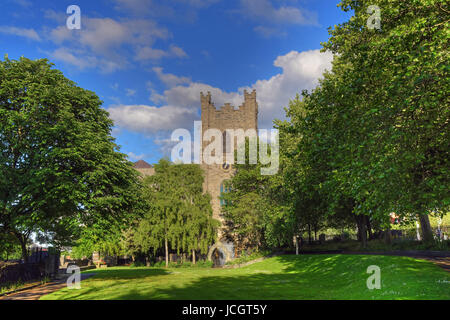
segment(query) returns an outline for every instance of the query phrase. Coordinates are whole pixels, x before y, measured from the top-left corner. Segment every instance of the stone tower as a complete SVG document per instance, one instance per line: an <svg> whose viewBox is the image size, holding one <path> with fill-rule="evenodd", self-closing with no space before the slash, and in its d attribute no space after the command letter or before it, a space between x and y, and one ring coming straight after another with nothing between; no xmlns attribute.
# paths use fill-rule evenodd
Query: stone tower
<svg viewBox="0 0 450 320"><path fill-rule="evenodd" d="M235 149L231 151L227 144L225 130L230 129L242 129L244 130L253 129L257 130L258 105L256 99L256 91L254 90L250 93L244 90L244 103L236 109L235 107L228 103L217 110L211 100L211 96L210 91L205 95L201 92L201 113L202 129L203 133L209 129L217 129L221 131L225 140L224 145L224 163L221 165L208 165L203 162L202 167L205 173L204 190L210 194L212 198L213 217L222 222L220 194L225 191L222 183L233 175L231 164L226 163L227 155L233 155L236 148L236 140L233 144ZM203 142L202 151L209 142ZM222 235L221 229L219 232L219 240Z"/></svg>

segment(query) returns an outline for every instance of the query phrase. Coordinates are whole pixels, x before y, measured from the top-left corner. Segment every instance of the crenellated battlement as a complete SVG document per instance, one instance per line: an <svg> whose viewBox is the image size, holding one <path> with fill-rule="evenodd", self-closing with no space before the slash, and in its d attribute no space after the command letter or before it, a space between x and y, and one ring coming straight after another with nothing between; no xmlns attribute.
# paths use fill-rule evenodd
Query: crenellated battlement
<svg viewBox="0 0 450 320"><path fill-rule="evenodd" d="M217 109L212 101L212 97L210 91L205 94L202 92L200 93L201 103L201 109L203 128L214 128L222 130L244 128L242 129L257 128L257 123L258 105L256 99L256 90L249 92L244 89L244 102L237 108L230 103L226 103Z"/></svg>

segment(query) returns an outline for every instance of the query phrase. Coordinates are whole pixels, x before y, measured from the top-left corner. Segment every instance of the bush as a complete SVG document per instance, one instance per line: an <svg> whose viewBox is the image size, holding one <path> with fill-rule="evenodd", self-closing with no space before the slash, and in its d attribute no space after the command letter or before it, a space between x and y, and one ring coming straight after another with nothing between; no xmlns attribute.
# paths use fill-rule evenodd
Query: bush
<svg viewBox="0 0 450 320"><path fill-rule="evenodd" d="M131 267L143 267L147 265L144 262L140 261L135 261L131 263L130 266Z"/></svg>
<svg viewBox="0 0 450 320"><path fill-rule="evenodd" d="M259 251L255 251L249 254L245 251L242 254L239 258L233 260L226 263L226 265L234 265L241 264L260 258L267 256L271 254L271 250L261 250Z"/></svg>
<svg viewBox="0 0 450 320"><path fill-rule="evenodd" d="M211 268L214 264L210 261L205 260L201 260L196 262L196 264L191 263L193 262L188 261L181 263L169 262L169 268ZM153 267L156 267L161 268L165 267L165 261L159 261L154 264Z"/></svg>
<svg viewBox="0 0 450 320"><path fill-rule="evenodd" d="M6 263L0 262L0 287L8 287L17 283L24 283L33 280L39 280L45 276L45 269L44 265L40 264L36 264Z"/></svg>

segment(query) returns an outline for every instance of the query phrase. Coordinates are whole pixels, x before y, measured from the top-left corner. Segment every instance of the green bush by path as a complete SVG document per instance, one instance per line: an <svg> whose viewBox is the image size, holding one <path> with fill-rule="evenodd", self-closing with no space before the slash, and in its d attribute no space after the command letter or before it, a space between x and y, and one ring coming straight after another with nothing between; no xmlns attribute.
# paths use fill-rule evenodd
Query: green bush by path
<svg viewBox="0 0 450 320"><path fill-rule="evenodd" d="M207 300L214 299L379 299L443 299L450 300L450 274L429 261L421 260L405 257L358 255L284 255L267 259L249 266L236 269L198 268L137 268L119 267L95 270L96 275L82 282L80 290L64 289L43 297L44 300L63 299L92 299L97 300L118 299L122 300L135 299L203 299ZM368 290L366 283L368 277L367 268L372 265L380 266L381 273L381 289Z"/></svg>

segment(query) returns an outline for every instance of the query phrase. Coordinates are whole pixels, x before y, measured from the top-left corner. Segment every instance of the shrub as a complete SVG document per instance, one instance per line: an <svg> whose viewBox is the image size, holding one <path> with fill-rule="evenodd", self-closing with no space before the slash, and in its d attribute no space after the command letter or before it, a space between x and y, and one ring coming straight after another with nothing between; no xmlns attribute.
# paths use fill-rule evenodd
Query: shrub
<svg viewBox="0 0 450 320"><path fill-rule="evenodd" d="M245 250L239 258L233 260L226 263L228 265L232 265L241 264L260 258L267 256L271 254L271 250L261 250L259 251L255 251L249 254L248 254Z"/></svg>

